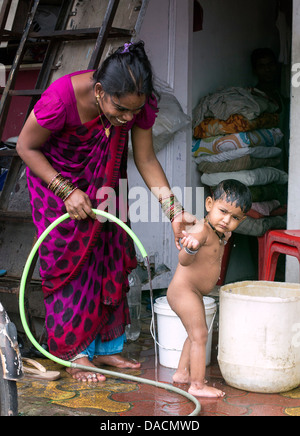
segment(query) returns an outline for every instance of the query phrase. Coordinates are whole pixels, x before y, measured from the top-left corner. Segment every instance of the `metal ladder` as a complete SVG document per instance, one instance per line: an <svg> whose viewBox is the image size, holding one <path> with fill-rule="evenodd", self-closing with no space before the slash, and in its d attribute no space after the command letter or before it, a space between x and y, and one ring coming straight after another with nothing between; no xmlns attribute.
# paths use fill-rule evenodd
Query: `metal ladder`
<svg viewBox="0 0 300 436"><path fill-rule="evenodd" d="M4 29L11 5L11 0L3 0L0 16L0 42L12 40L19 36L20 41L0 101L0 141L1 141L5 124L7 117L12 96L30 96L31 100L25 120L31 111L36 101L47 86L55 58L60 46L63 41L86 40L96 40L95 45L87 69L97 69L106 44L109 38L126 38L131 39L140 29L148 4L149 0L141 1L138 17L134 29L121 29L112 27L113 21L120 4L120 0L109 0L103 21L100 27L70 30L65 30L74 2L67 0L62 0L59 13L54 31L50 34L45 32L31 32L32 24L39 5L40 0L30 0L28 8L28 13L23 32L19 34ZM25 53L29 37L32 40L42 39L47 41L48 45L39 75L34 90L15 90L14 88L22 60ZM0 150L0 156L11 156L12 160L0 198L0 221L12 220L21 222L31 220L30 216L22 213L22 211L14 212L9 212L8 208L10 195L15 185L22 162L15 150Z"/></svg>
<svg viewBox="0 0 300 436"><path fill-rule="evenodd" d="M87 40L95 40L95 45L86 69L97 69L107 42L111 38L125 38L130 41L139 32L145 15L149 0L142 0L138 3L139 7L136 23L133 29L121 29L112 27L113 21L120 4L119 0L109 0L101 27L67 30L66 27L73 7L76 2L68 0L61 0L59 12L56 23L55 30L48 34L44 32L32 32L33 21L41 0L20 0L28 9L24 22L24 28L20 31L9 31L5 29L7 18L12 4L11 0L3 0L0 12L0 42L18 40L19 44L2 94L0 104L0 145L3 135L4 127L6 122L12 96L30 96L30 101L25 118L26 120L36 102L47 86L51 73L54 69L54 62L62 42L66 41ZM11 156L11 162L3 188L0 194L0 227L5 228L6 224L16 223L21 226L25 223L33 226L32 217L30 213L22 211L9 211L9 200L17 181L18 175L23 163L15 150L0 150L0 156ZM15 90L14 88L23 57L29 42L41 40L46 41L47 47L34 90ZM26 290L30 285L38 257L37 253L28 273ZM29 323L32 329L30 312L28 307ZM0 288L0 292L6 292L5 284L3 289ZM32 247L28 247L28 253ZM125 0L120 1L124 4Z"/></svg>

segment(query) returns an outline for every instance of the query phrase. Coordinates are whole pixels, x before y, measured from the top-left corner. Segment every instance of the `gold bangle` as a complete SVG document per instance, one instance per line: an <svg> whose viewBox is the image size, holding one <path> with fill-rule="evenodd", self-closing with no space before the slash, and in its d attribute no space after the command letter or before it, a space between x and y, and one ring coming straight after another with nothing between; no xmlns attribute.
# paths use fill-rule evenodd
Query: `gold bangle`
<svg viewBox="0 0 300 436"><path fill-rule="evenodd" d="M48 185L47 187L50 189L50 187L56 178L62 174L58 173L51 179L51 180Z"/></svg>
<svg viewBox="0 0 300 436"><path fill-rule="evenodd" d="M164 213L171 222L171 223L174 221L175 217L184 212L184 209L174 194L172 194L168 197L159 197L159 201L161 205L162 209Z"/></svg>
<svg viewBox="0 0 300 436"><path fill-rule="evenodd" d="M56 195L64 201L77 189L69 180L65 178L59 173L57 173L52 179L48 185L48 188Z"/></svg>

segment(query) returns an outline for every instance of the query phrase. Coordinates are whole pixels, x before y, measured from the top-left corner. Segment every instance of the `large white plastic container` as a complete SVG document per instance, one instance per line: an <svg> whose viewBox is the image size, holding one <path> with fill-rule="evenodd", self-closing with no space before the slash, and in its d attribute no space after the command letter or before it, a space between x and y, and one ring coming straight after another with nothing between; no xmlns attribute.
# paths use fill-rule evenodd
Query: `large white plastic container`
<svg viewBox="0 0 300 436"><path fill-rule="evenodd" d="M220 290L219 337L218 360L221 372L226 382L231 386L248 391L266 393L278 393L296 388L300 383L300 284L255 281L253 282L240 282L223 286Z"/></svg>
<svg viewBox="0 0 300 436"><path fill-rule="evenodd" d="M170 368L177 368L183 347L185 341L187 337L187 333L180 319L168 304L167 297L162 297L155 300L154 311L156 313L157 323L158 346L159 350L159 361L161 365ZM213 323L217 308L214 298L208 297L204 297L205 313L207 326L209 330L208 338L206 348L206 367L211 363L211 351L212 339Z"/></svg>

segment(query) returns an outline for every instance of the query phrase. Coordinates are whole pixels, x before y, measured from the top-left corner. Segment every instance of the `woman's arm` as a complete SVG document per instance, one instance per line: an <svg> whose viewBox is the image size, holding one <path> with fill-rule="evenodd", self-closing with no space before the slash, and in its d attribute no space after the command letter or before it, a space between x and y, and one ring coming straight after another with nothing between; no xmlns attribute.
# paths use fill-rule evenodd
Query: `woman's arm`
<svg viewBox="0 0 300 436"><path fill-rule="evenodd" d="M169 183L163 170L156 156L153 148L152 129L144 130L135 125L132 130L132 138L133 152L135 164L147 186L159 200L159 195L163 198L170 196L172 193ZM175 237L175 243L178 249L181 249L179 241L182 236L182 232L187 226L191 226L196 221L195 217L187 212L184 213L177 216L172 223L172 226Z"/></svg>
<svg viewBox="0 0 300 436"><path fill-rule="evenodd" d="M57 173L57 172L50 164L40 149L50 136L51 132L49 130L42 127L38 124L33 111L32 111L27 120L20 134L17 142L16 149L19 155L24 162L33 172L36 175L46 183L49 184L52 179Z"/></svg>
<svg viewBox="0 0 300 436"><path fill-rule="evenodd" d="M162 168L156 156L153 148L152 133L152 129L144 130L136 126L134 126L132 130L132 135L133 155L136 166L147 186L158 199L160 194L164 197L172 194L168 181Z"/></svg>
<svg viewBox="0 0 300 436"><path fill-rule="evenodd" d="M47 141L51 134L51 131L40 126L37 121L33 111L32 111L27 120L19 136L16 148L19 155L24 162L30 169L36 175L48 185L58 172L56 171L49 162L41 150L42 145ZM76 189L65 201L66 210L73 219L76 215L80 219L85 219L88 215L93 218L97 216L92 212L90 199L83 191Z"/></svg>

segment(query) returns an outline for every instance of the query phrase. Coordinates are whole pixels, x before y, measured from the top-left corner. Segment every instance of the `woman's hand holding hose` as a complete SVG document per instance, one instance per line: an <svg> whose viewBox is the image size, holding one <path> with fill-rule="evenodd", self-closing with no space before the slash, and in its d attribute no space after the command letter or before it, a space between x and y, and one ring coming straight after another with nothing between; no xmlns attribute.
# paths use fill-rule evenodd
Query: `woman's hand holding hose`
<svg viewBox="0 0 300 436"><path fill-rule="evenodd" d="M81 189L77 189L64 201L66 209L69 214L71 219L81 220L90 217L93 219L96 219L96 215L92 210L92 204L87 194L80 190Z"/></svg>

